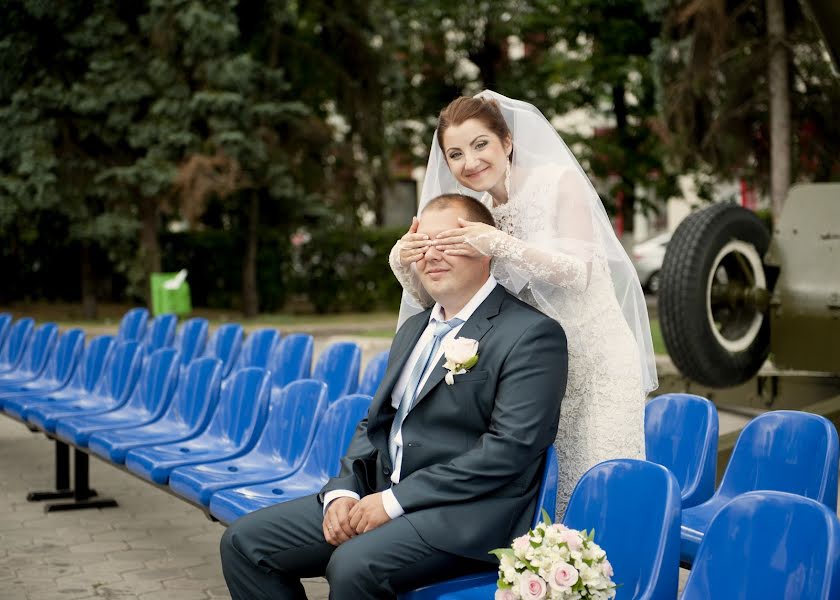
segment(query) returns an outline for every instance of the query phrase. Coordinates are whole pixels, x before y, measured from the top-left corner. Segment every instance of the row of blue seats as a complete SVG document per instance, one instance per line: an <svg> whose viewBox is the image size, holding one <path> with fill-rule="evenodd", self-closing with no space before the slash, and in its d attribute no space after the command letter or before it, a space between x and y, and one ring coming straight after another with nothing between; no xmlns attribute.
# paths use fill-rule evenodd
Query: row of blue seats
<svg viewBox="0 0 840 600"><path fill-rule="evenodd" d="M715 514L703 538L680 600L741 600L764 599L795 600L835 600L840 597L840 522L834 512L820 502L795 494L776 491L750 491L732 498ZM617 600L673 600L678 595L681 494L676 478L668 469L651 461L619 459L602 462L585 473L576 485L562 520L569 528L595 531L595 541L604 549L613 569ZM484 600L494 596L497 576L494 572L467 576L432 585L401 595L399 600ZM556 453L550 447L533 524L542 510L553 511L557 485Z"/></svg>
<svg viewBox="0 0 840 600"><path fill-rule="evenodd" d="M762 414L749 422L739 435L719 487L715 489L719 428L717 411L711 402L701 397L685 394L667 394L654 399L647 404L645 419L646 459L663 465L675 475L681 491L680 560L683 565L689 567L694 563L702 540L714 516L732 499L752 491L776 491L794 494L817 501L835 513L837 509L838 477L840 450L837 430L829 420L819 415L796 411L773 411Z"/></svg>
<svg viewBox="0 0 840 600"><path fill-rule="evenodd" d="M51 344L38 335L54 326L36 328L26 349L17 351L22 363L32 364L34 354L45 355L44 376L34 378L20 369L0 372L0 406L4 413L80 450L95 454L160 486L168 485L173 474L171 490L208 511L212 492L244 485L283 479L285 493L316 491L334 472L359 420L365 415L372 395L383 375L388 352L378 354L369 364L357 390L361 349L354 343L334 343L321 354L309 379L309 367L312 357L312 337L301 333L279 338L276 330L257 330L246 339L239 354L218 351L235 347L242 330L237 324L220 327L202 356L185 363L182 352L185 344L199 352L204 343L192 333L207 334L206 321L195 319L185 322L175 335L174 318L167 314L151 321L146 333L135 324L147 315L139 308L124 317L115 341L107 336L92 340L73 375L76 387L66 377L64 387L48 390L43 381L61 371L67 354L61 343L72 336L80 346L83 339L73 329ZM231 493L221 501L229 503L246 498L241 508L219 508L219 519L227 522L259 506L253 490ZM276 484L267 489L264 505L285 499ZM26 339L18 334L23 318L11 327L10 339ZM8 343L0 348L0 355L9 356ZM80 385L90 379L99 379L94 385ZM171 334L162 336L163 322Z"/></svg>
<svg viewBox="0 0 840 600"><path fill-rule="evenodd" d="M271 369L273 386L280 387L291 381L309 377L313 351L313 337L306 334L293 334L283 337L275 329L263 329L254 332L246 338L242 326L234 323L220 326L209 340L207 319L193 318L178 327L175 315L161 315L148 323L148 311L139 307L128 312L122 319L116 336L98 336L85 347L83 330L74 328L59 335L56 323L46 323L36 328L33 319L25 317L13 323L10 315L0 312L0 386L0 390L20 392L18 396L44 395L64 390L60 397L92 392L100 379L106 357L114 345L131 341L139 341L142 352L137 358L142 358L163 347L173 347L178 351L182 367L200 356L211 356L223 361L223 379L228 377L235 368L254 366ZM310 375L328 383L334 397L354 392L372 395L382 376L387 362L387 352L380 353L372 359L360 383L349 376L354 373L357 378L362 354L357 345L347 342L332 345ZM130 381L116 381L111 387L119 392L130 386ZM340 365L339 373L334 373L335 365Z"/></svg>
<svg viewBox="0 0 840 600"><path fill-rule="evenodd" d="M719 487L715 489L719 424L717 411L709 400L689 394L665 394L648 402L645 413L646 461L626 459L601 462L585 474L577 484L561 522L575 529L595 530L597 543L605 550L614 570L618 600L671 600L677 596L680 564L691 569L681 600L773 598L827 600L840 598L840 523L836 515L838 472L838 434L831 422L821 416L795 411L771 411L750 421L739 436ZM401 596L402 600L477 600L494 596L496 573L469 576L426 587ZM543 509L552 515L556 490L556 456L550 448L534 523Z"/></svg>
<svg viewBox="0 0 840 600"><path fill-rule="evenodd" d="M805 572L812 588L835 589L838 569L836 511L838 446L836 429L824 418L791 411L774 411L751 421L740 436L718 490L714 488L718 433L717 412L708 400L688 395L665 395L648 403L645 420L647 461L609 461L597 466L579 482L563 520L569 527L595 529L616 570L620 598L674 598L679 561L694 568L683 598L730 597L704 594L739 551L755 557L774 547L791 560L741 566L722 577L732 587L738 571L778 585L796 564ZM316 491L335 469L358 419L366 412L369 397L355 396L330 403L327 389L314 381L298 381L269 393L268 375L258 368L239 370L223 390L218 404L247 417L237 431L224 433L221 416L216 430L166 444L166 429L152 423L131 429L92 432L87 449L104 457L204 508L225 523L255 509ZM451 597L480 597L494 585L492 576L478 576L423 589L404 596L414 600ZM158 396L173 386L175 351L156 350L147 360L148 377L160 383L146 395ZM70 417L60 420L54 434L77 447L84 445L79 437L86 427L112 425L118 410L81 419ZM777 532L780 513L815 525L816 546L825 558L805 564L803 541L811 548L814 539L791 537L789 528ZM241 452L235 444L220 449L216 440L227 435L226 441L261 428L250 424L262 410L266 420L249 451ZM541 505L552 513L556 485L556 464L546 466ZM191 362L186 379L207 380L208 361L204 361L205 376L198 373L201 360ZM105 445L111 433L128 445L112 454ZM774 532L774 542L753 533L744 538L743 531L760 532L762 526ZM761 513L772 521L741 522L750 515ZM242 405L243 398L257 398L256 407ZM742 520L735 525L720 515ZM222 459L233 449L236 458Z"/></svg>

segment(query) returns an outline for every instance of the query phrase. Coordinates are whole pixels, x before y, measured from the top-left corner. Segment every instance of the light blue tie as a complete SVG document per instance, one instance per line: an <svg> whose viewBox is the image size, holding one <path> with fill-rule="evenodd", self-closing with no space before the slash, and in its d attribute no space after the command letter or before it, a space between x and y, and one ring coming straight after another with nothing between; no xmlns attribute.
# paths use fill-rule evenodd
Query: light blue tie
<svg viewBox="0 0 840 600"><path fill-rule="evenodd" d="M397 455L400 450L396 442L396 437L401 428L403 422L411 408L419 391L419 385L432 359L436 354L444 336L454 328L463 323L463 320L455 318L448 321L438 322L435 326L433 337L427 344L414 366L393 421L390 433L389 448L392 465L396 466L399 459Z"/></svg>

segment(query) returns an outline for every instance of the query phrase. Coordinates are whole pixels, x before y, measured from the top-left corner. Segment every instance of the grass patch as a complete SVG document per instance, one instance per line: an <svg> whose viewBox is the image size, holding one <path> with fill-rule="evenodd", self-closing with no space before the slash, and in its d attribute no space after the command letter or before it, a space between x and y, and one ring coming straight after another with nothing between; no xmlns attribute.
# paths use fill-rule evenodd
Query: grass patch
<svg viewBox="0 0 840 600"><path fill-rule="evenodd" d="M650 324L652 341L655 354L667 355L667 351L662 334L660 324L658 318L650 318Z"/></svg>

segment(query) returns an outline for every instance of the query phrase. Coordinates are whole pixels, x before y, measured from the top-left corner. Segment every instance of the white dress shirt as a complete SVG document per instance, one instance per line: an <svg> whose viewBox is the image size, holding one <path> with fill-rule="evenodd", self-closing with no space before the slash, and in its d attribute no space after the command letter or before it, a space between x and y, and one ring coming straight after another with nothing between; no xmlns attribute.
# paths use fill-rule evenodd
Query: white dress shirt
<svg viewBox="0 0 840 600"><path fill-rule="evenodd" d="M497 285L496 279L491 274L485 283L459 312L448 319L445 318L443 308L437 303L433 306L427 326L406 362L402 372L393 389L391 396L391 404L396 410L399 406L415 364L432 337L437 323L455 318L461 319L465 323L490 294ZM420 379L418 390L422 390L431 373L443 355L443 343L448 339L455 338L462 327L463 323L449 331L443 338L436 353L429 362L429 366ZM404 510L396 499L392 491L388 489L383 492L382 499L385 511L392 520L404 514ZM391 477L392 484L399 484L402 464L402 427L396 433L394 441L398 449L395 457L391 457L393 462L393 471ZM339 497L352 497L359 500L358 494L349 490L334 490L324 495L324 512L331 501Z"/></svg>

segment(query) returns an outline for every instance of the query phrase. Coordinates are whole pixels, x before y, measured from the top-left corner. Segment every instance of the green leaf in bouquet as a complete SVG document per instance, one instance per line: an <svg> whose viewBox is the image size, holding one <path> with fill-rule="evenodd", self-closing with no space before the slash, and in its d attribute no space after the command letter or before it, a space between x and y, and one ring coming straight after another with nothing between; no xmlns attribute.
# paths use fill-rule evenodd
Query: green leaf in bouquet
<svg viewBox="0 0 840 600"><path fill-rule="evenodd" d="M547 525L551 525L552 524L552 520L550 516L547 511L543 508L541 510L542 518L543 522Z"/></svg>
<svg viewBox="0 0 840 600"><path fill-rule="evenodd" d="M466 369L470 369L471 368L476 364L477 364L479 356L480 355L476 354L462 364L462 368Z"/></svg>
<svg viewBox="0 0 840 600"><path fill-rule="evenodd" d="M497 588L500 589L511 589L513 588L513 584L509 583L502 577L500 577L497 582Z"/></svg>
<svg viewBox="0 0 840 600"><path fill-rule="evenodd" d="M515 557L514 549L510 548L498 548L487 552L494 555L501 561L503 556L508 556Z"/></svg>

